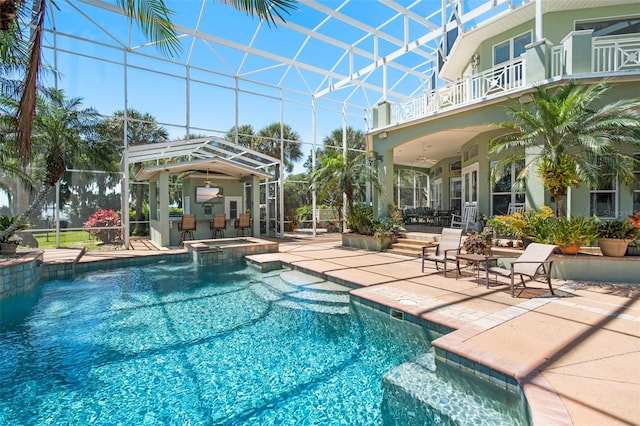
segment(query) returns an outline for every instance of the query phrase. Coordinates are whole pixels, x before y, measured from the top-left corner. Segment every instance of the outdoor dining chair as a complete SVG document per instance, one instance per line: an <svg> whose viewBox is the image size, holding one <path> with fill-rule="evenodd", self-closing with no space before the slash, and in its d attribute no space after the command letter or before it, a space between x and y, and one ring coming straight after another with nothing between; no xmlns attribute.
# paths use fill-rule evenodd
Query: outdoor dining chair
<svg viewBox="0 0 640 426"><path fill-rule="evenodd" d="M211 229L213 230L212 237L214 239L218 237L225 238L224 231L226 228L226 221L224 212L219 214L215 214L212 222L211 223Z"/></svg>
<svg viewBox="0 0 640 426"><path fill-rule="evenodd" d="M425 273L425 261L435 262L436 266L436 270L439 271L439 264L443 263L443 275L446 276L448 261L455 262L456 258L460 251L462 233L462 229L457 229L443 228L435 253L428 253L427 251L429 247L422 247L422 272Z"/></svg>
<svg viewBox="0 0 640 426"><path fill-rule="evenodd" d="M529 279L547 283L552 295L555 295L551 283L551 271L553 263L549 258L557 246L549 244L531 243L520 256L511 263L509 268L505 268L497 266L488 266L486 272L486 286L489 287L489 278L490 274L494 274L497 282L497 276L499 275L510 278L510 289L511 297L514 297L514 293L516 285L514 276L519 275L523 287L526 287L524 277L528 277Z"/></svg>
<svg viewBox="0 0 640 426"><path fill-rule="evenodd" d="M196 225L195 214L183 214L182 219L179 225L179 229L181 233L180 245L187 240L194 240L194 232L196 229Z"/></svg>

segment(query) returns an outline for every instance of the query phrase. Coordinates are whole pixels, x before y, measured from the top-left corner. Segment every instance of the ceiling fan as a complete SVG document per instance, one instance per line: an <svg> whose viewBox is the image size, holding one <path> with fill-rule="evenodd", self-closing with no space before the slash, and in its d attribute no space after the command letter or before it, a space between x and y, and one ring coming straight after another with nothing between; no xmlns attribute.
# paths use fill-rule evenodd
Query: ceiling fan
<svg viewBox="0 0 640 426"><path fill-rule="evenodd" d="M205 182L204 181L204 186L207 188L211 187L212 183L209 179L209 169L207 168L206 172L207 176Z"/></svg>
<svg viewBox="0 0 640 426"><path fill-rule="evenodd" d="M421 154L416 157L416 161L420 164L420 163L424 163L432 165L438 162L437 161L437 160L430 158L426 155L426 150L424 142L423 145L423 150L422 154Z"/></svg>

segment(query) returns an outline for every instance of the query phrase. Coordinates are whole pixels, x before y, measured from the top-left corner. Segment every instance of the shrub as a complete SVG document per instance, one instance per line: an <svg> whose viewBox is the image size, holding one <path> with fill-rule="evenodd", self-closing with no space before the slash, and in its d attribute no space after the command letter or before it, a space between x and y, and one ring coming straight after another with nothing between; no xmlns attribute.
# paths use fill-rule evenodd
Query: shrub
<svg viewBox="0 0 640 426"><path fill-rule="evenodd" d="M364 235L374 235L375 227L373 212L371 207L365 204L359 203L355 203L346 216L346 222L348 227L352 232Z"/></svg>
<svg viewBox="0 0 640 426"><path fill-rule="evenodd" d="M599 226L598 231L598 237L603 238L611 238L629 240L635 240L640 234L640 227L635 226L631 219L627 219L623 220L616 220L602 221Z"/></svg>
<svg viewBox="0 0 640 426"><path fill-rule="evenodd" d="M89 229L92 228L103 228L120 226L120 217L118 213L110 209L99 209L90 216L88 220L82 226L94 237L98 240L104 243L111 243L121 238L121 229Z"/></svg>
<svg viewBox="0 0 640 426"><path fill-rule="evenodd" d="M492 240L492 234L489 230L484 230L479 233L475 231L470 231L467 236L462 245L462 248L468 253L474 254L489 255L491 254Z"/></svg>

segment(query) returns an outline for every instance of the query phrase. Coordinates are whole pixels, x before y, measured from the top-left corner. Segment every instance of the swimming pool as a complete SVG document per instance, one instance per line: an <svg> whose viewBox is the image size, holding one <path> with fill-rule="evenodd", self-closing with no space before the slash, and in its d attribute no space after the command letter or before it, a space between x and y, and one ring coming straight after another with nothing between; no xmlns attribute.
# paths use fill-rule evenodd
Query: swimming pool
<svg viewBox="0 0 640 426"><path fill-rule="evenodd" d="M345 292L334 284L302 279L292 271L288 281L282 279L280 271L264 274L236 264L215 268L199 268L193 264L158 264L153 266L94 272L78 279L50 281L27 294L0 302L0 424L243 424L344 424L355 425L390 424L393 414L381 411L383 396L382 376L395 367L420 355L422 362L433 363L433 358L425 355L430 345L423 329L349 302ZM304 291L293 291L304 284Z"/></svg>

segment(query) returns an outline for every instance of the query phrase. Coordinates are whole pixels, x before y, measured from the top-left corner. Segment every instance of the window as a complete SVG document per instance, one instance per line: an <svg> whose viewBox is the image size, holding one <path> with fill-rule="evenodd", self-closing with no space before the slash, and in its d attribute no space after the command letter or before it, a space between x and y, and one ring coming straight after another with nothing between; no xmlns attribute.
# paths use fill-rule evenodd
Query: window
<svg viewBox="0 0 640 426"><path fill-rule="evenodd" d="M478 185L479 167L479 163L474 163L473 165L466 167L462 170L462 180L463 178L462 194L463 202L478 202Z"/></svg>
<svg viewBox="0 0 640 426"><path fill-rule="evenodd" d="M504 63L517 58L525 52L525 46L531 43L532 37L531 32L527 32L504 42L494 46L493 51L494 56L493 61L494 66Z"/></svg>
<svg viewBox="0 0 640 426"><path fill-rule="evenodd" d="M631 215L640 210L640 166L636 165L634 168L634 172L636 179L636 183L635 188L633 192L633 203ZM636 159L640 160L640 152L633 155Z"/></svg>
<svg viewBox="0 0 640 426"><path fill-rule="evenodd" d="M618 216L617 211L617 180L614 173L605 173L600 176L598 182L590 191L590 210L591 214L602 218L615 218Z"/></svg>
<svg viewBox="0 0 640 426"><path fill-rule="evenodd" d="M479 149L477 144L475 144L470 147L464 152L464 160L466 161L477 156L479 152Z"/></svg>
<svg viewBox="0 0 640 426"><path fill-rule="evenodd" d="M640 17L636 16L635 17L611 18L603 20L594 21L576 22L575 27L576 31L583 30L593 30L593 37L603 36L633 34L640 33Z"/></svg>
<svg viewBox="0 0 640 426"><path fill-rule="evenodd" d="M496 215L507 214L508 210L509 204L514 203L525 203L525 194L522 189L516 183L516 179L518 175L524 167L524 159L523 161L515 162L505 168L499 176L497 180L492 186L491 198L492 204L492 215ZM494 161L491 164L491 169L494 170L498 162Z"/></svg>

